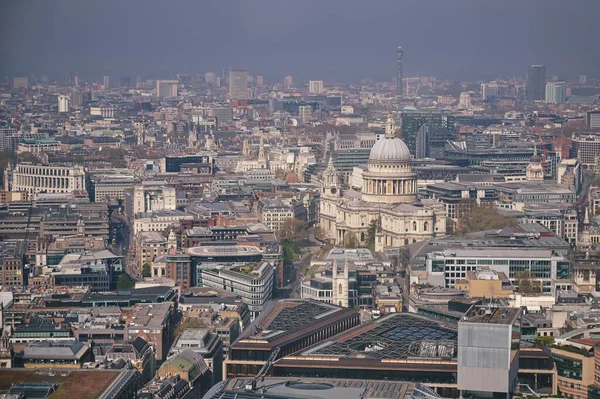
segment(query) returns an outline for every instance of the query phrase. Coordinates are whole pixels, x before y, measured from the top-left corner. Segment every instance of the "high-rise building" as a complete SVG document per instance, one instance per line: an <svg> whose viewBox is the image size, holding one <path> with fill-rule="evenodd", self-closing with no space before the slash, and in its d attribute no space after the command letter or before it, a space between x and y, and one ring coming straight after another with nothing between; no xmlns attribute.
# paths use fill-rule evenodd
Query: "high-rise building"
<svg viewBox="0 0 600 399"><path fill-rule="evenodd" d="M103 87L105 90L109 89L111 84L111 80L110 76L104 76L103 79Z"/></svg>
<svg viewBox="0 0 600 399"><path fill-rule="evenodd" d="M263 75L257 75L256 78L256 86L260 87L264 85Z"/></svg>
<svg viewBox="0 0 600 399"><path fill-rule="evenodd" d="M587 76L585 75L580 75L579 78L579 84L587 84Z"/></svg>
<svg viewBox="0 0 600 399"><path fill-rule="evenodd" d="M91 101L91 92L87 91L81 91L74 89L72 89L71 94L71 105L75 107L82 107L84 106L86 102Z"/></svg>
<svg viewBox="0 0 600 399"><path fill-rule="evenodd" d="M469 92L462 92L460 93L459 102L459 107L462 108L469 109L471 106L471 96Z"/></svg>
<svg viewBox="0 0 600 399"><path fill-rule="evenodd" d="M284 78L283 87L284 85L284 90L288 90L292 88L293 84L293 79L291 75L289 75Z"/></svg>
<svg viewBox="0 0 600 399"><path fill-rule="evenodd" d="M231 100L248 100L248 75L247 70L243 69L231 69L229 73L229 92Z"/></svg>
<svg viewBox="0 0 600 399"><path fill-rule="evenodd" d="M402 47L398 46L396 52L397 57L396 78L396 94L399 98L403 96L403 64L402 66L403 51Z"/></svg>
<svg viewBox="0 0 600 399"><path fill-rule="evenodd" d="M28 86L28 77L14 77L13 80L13 87L14 89L23 88L27 88Z"/></svg>
<svg viewBox="0 0 600 399"><path fill-rule="evenodd" d="M302 105L304 106L299 106L299 116L300 122L304 124L308 122L311 118L312 114L312 106L310 105Z"/></svg>
<svg viewBox="0 0 600 399"><path fill-rule="evenodd" d="M67 113L69 112L70 104L70 98L64 95L60 95L59 97L58 95L58 112L61 113Z"/></svg>
<svg viewBox="0 0 600 399"><path fill-rule="evenodd" d="M493 99L498 97L499 89L497 84L495 83L485 83L481 84L481 97L483 101L489 101Z"/></svg>
<svg viewBox="0 0 600 399"><path fill-rule="evenodd" d="M309 81L309 93L312 94L322 94L324 90L324 85L322 80L313 80Z"/></svg>
<svg viewBox="0 0 600 399"><path fill-rule="evenodd" d="M207 72L204 77L207 84L216 85L217 83L217 77L216 73L212 72Z"/></svg>
<svg viewBox="0 0 600 399"><path fill-rule="evenodd" d="M171 97L178 97L178 80L156 80L156 92L158 97L170 98Z"/></svg>
<svg viewBox="0 0 600 399"><path fill-rule="evenodd" d="M600 110L595 110L597 111L591 111L587 112L586 119L586 126L589 128L600 128Z"/></svg>
<svg viewBox="0 0 600 399"><path fill-rule="evenodd" d="M566 82L547 82L545 89L545 102L549 104L561 104L566 102L566 90L567 92Z"/></svg>
<svg viewBox="0 0 600 399"><path fill-rule="evenodd" d="M546 67L543 65L531 65L528 71L526 83L526 98L531 101L540 101L544 100L545 96L546 76Z"/></svg>
<svg viewBox="0 0 600 399"><path fill-rule="evenodd" d="M404 112L401 117L402 123L401 125L402 138L408 147L411 154L416 154L416 146L417 136L420 129L425 123L429 123L436 127L449 129L452 132L454 132L455 117L451 115L447 115L439 113Z"/></svg>

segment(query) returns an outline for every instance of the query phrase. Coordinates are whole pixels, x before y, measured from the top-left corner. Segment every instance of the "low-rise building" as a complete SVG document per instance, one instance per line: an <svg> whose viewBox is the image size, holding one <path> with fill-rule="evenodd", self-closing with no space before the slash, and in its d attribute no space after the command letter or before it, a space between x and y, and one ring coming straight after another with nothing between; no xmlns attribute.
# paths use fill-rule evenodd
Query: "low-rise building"
<svg viewBox="0 0 600 399"><path fill-rule="evenodd" d="M77 341L54 341L50 341L34 342L27 345L21 352L16 355L16 363L22 367L29 368L39 368L50 367L60 369L77 369L82 368L83 364L92 360L92 353L88 345Z"/></svg>
<svg viewBox="0 0 600 399"><path fill-rule="evenodd" d="M212 381L211 386L222 380L223 344L217 334L213 333L207 329L195 328L186 328L176 340L170 350L169 356L188 350L192 350L195 353L202 356L212 374Z"/></svg>

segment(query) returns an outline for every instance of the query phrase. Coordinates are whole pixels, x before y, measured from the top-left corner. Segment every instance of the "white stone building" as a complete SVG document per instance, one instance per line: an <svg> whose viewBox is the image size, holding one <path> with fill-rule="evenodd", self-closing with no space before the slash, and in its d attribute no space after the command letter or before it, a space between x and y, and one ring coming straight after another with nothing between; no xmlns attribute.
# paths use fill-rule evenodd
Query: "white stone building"
<svg viewBox="0 0 600 399"><path fill-rule="evenodd" d="M362 194L349 190L342 195L338 174L331 159L323 175L323 182L320 211L320 225L324 236L340 246L353 234L359 244L366 244L370 224L374 221L378 221L376 244L376 250L381 251L385 247L400 246L446 234L446 217L443 205L434 200L417 200L416 174L412 170L412 157L405 143L399 138L395 137L395 125L390 112L386 125L386 137L376 142L371 151L367 170L363 172L363 181Z"/></svg>

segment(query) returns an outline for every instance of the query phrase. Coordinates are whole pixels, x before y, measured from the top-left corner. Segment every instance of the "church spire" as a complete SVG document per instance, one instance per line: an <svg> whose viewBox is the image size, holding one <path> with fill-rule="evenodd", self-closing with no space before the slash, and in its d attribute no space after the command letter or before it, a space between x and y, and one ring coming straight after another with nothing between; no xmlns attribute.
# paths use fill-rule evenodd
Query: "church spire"
<svg viewBox="0 0 600 399"><path fill-rule="evenodd" d="M260 137L260 142L258 155L258 159L259 161L263 161L267 158L265 156L264 143L264 139L262 135Z"/></svg>

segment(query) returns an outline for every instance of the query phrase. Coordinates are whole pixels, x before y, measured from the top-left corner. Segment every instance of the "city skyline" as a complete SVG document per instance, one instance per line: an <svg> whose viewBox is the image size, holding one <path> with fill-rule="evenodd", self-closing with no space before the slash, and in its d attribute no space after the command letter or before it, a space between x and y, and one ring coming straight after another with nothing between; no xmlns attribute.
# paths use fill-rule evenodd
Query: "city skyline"
<svg viewBox="0 0 600 399"><path fill-rule="evenodd" d="M33 0L0 5L3 17L0 46L5 50L0 75L15 76L46 73L60 77L77 72L85 76L136 76L168 77L175 73L219 72L226 67L247 69L250 75L261 74L271 81L289 74L303 80L322 79L348 82L367 77L389 81L395 76L395 47L402 46L404 50L404 76L437 76L443 79L492 79L498 76L524 76L529 65L542 64L547 66L549 76L569 77L583 75L594 77L600 51L584 42L594 31L594 16L600 12L600 4L578 2L577 8L560 1L507 2L482 6L473 0L448 3L439 1L411 2L380 1L375 8L370 4L333 1L322 4L310 1L301 4L264 0L251 5L230 1L202 3L180 2L174 6L153 1L120 3L84 4L70 0L43 2ZM489 21L504 21L505 25L491 29ZM550 20L565 21L561 24L546 24Z"/></svg>

